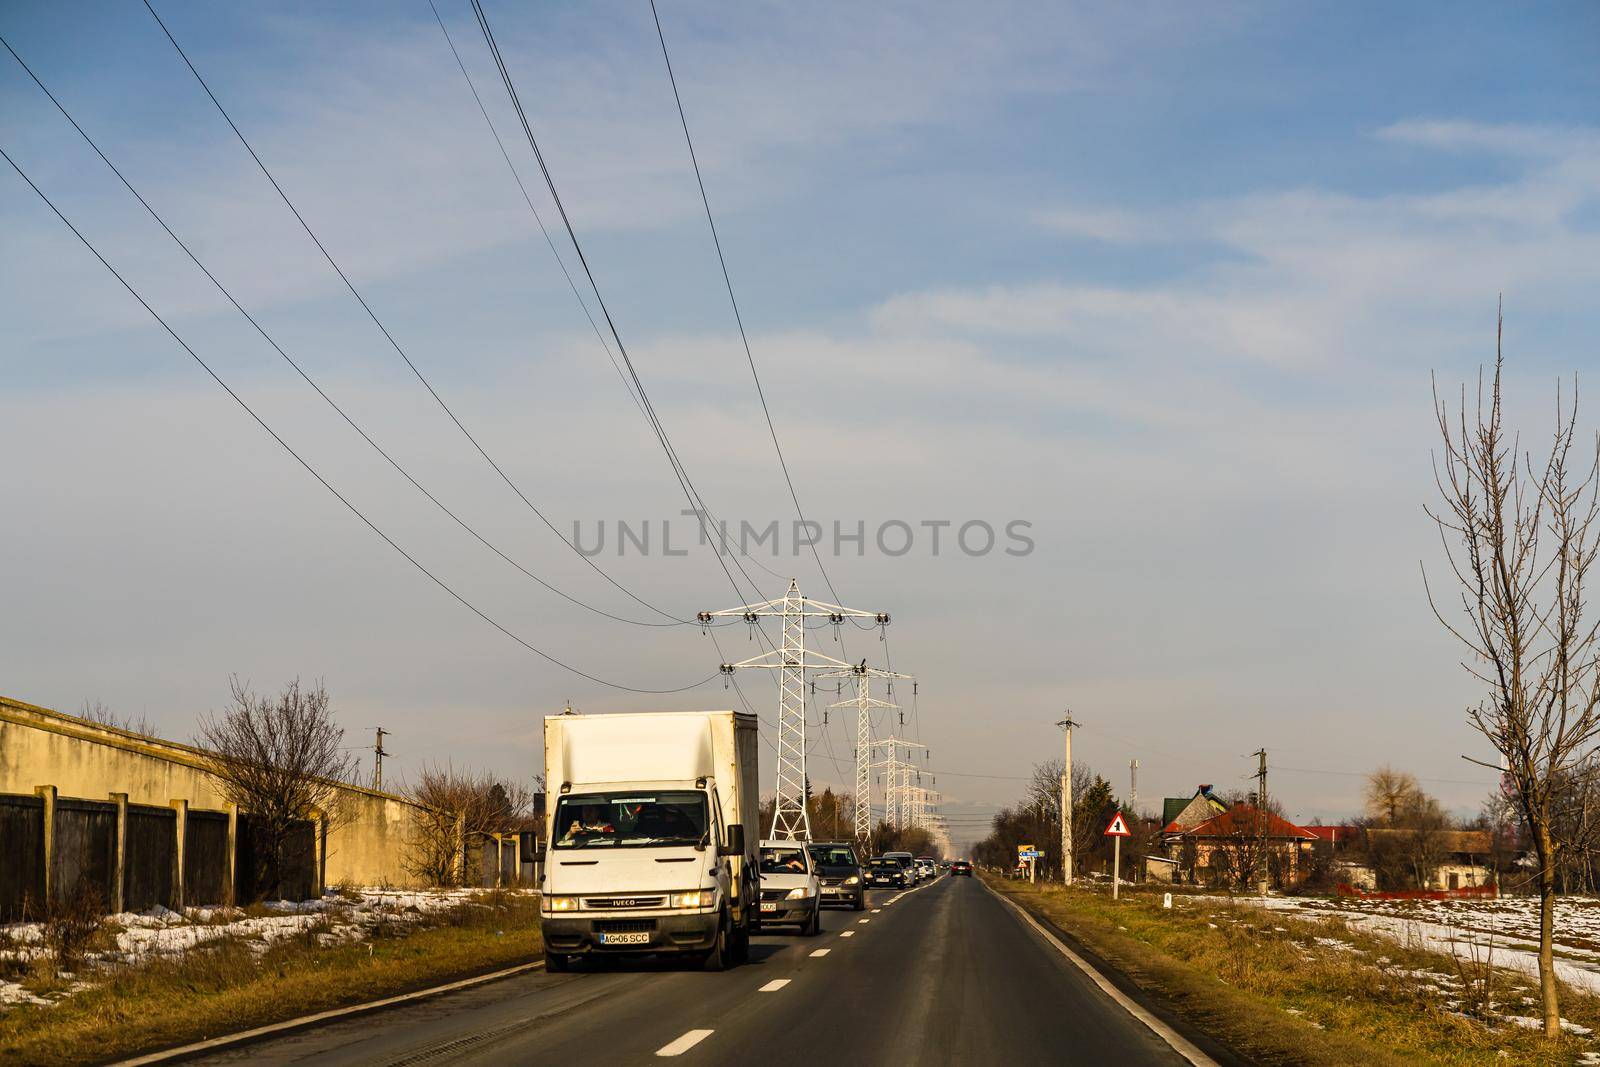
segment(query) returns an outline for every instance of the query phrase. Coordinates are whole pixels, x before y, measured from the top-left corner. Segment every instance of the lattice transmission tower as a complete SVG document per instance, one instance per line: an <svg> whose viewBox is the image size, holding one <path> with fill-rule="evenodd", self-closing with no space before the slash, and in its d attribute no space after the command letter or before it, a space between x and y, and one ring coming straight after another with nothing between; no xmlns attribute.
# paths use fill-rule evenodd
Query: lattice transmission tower
<svg viewBox="0 0 1600 1067"><path fill-rule="evenodd" d="M806 802L807 770L805 696L806 672L850 670L851 664L805 648L806 619L825 618L836 627L851 618L872 619L880 628L891 622L888 613L860 611L805 598L799 591L797 580L792 578L785 597L729 609L697 613L703 627L716 618L739 617L756 627L763 618L781 619L781 644L769 652L737 663L720 665L726 675L742 669L776 670L779 674L776 802L770 838L781 840L811 840Z"/></svg>

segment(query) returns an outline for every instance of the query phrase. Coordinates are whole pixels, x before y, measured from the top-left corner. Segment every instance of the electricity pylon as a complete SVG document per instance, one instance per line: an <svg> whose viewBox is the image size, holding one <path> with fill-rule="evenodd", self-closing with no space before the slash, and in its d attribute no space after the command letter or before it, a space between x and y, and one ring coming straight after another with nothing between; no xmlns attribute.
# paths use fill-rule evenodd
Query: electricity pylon
<svg viewBox="0 0 1600 1067"><path fill-rule="evenodd" d="M869 667L863 661L844 670L822 674L819 678L839 678L850 676L855 679L856 697L828 705L829 709L854 707L857 711L856 784L854 830L856 840L864 845L869 841L871 832L870 806L871 792L871 714L874 709L898 710L900 705L871 697L870 688L872 678L897 679L912 679L910 675Z"/></svg>
<svg viewBox="0 0 1600 1067"><path fill-rule="evenodd" d="M769 652L734 664L721 664L722 673L731 674L738 669L762 669L779 671L776 801L770 838L781 840L811 840L806 801L806 767L805 672L848 670L851 664L813 651L808 654L805 644L805 619L815 617L825 618L836 627L849 618L870 618L881 628L891 621L887 613L862 611L808 599L799 592L797 580L792 578L785 597L725 610L697 613L703 626L720 617L740 617L753 626L768 616L782 619L781 645Z"/></svg>
<svg viewBox="0 0 1600 1067"><path fill-rule="evenodd" d="M899 758L899 749L903 748L908 751L914 748L927 749L925 745L891 735L882 742L886 748L886 759L875 766L885 767L886 789L885 820L895 831L905 828L910 815L910 799L911 777L915 770L914 765Z"/></svg>

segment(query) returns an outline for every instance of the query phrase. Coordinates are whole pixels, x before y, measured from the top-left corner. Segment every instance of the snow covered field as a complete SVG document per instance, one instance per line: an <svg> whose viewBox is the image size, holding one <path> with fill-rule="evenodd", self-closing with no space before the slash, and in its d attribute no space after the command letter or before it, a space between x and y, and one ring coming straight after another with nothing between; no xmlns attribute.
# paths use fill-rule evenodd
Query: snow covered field
<svg viewBox="0 0 1600 1067"><path fill-rule="evenodd" d="M1403 901L1270 897L1241 899L1270 909L1303 915L1341 918L1352 928L1411 947L1514 970L1537 978L1538 906L1537 898L1515 897L1492 900ZM1557 900L1554 927L1557 976L1569 985L1591 995L1600 995L1600 898L1566 897Z"/></svg>
<svg viewBox="0 0 1600 1067"><path fill-rule="evenodd" d="M355 890L334 890L318 900L268 902L249 909L210 907L188 909L181 915L164 907L108 916L104 924L115 946L85 954L85 971L54 1000L85 987L96 969L139 963L155 957L175 957L198 947L234 939L261 953L275 942L298 936L312 937L326 945L365 940L375 929L425 925L457 907L489 907L478 900L483 890L399 891L375 887ZM43 923L0 924L0 964L25 964L50 953L44 945ZM22 982L0 977L0 1010L12 1004L53 1002L29 991ZM506 892L531 893L527 889Z"/></svg>

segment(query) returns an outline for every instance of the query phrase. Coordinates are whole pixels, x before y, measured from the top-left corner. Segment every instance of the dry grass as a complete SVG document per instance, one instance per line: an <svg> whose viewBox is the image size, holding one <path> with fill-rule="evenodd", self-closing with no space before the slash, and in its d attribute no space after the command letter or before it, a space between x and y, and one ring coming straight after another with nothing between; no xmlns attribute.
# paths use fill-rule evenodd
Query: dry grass
<svg viewBox="0 0 1600 1067"><path fill-rule="evenodd" d="M144 965L112 972L92 987L50 1006L19 1006L0 1014L0 1063L77 1064L97 1062L246 1029L312 1012L384 997L539 958L541 954L536 897L495 893L437 916L437 924L426 928L379 928L364 942L324 945L318 926L266 948L233 938L175 959L154 959Z"/></svg>
<svg viewBox="0 0 1600 1067"><path fill-rule="evenodd" d="M1553 1045L1520 1026L1487 1024L1491 1003L1500 1013L1528 1015L1536 1010L1519 1002L1533 992L1530 980L1494 967L1492 959L1466 960L1404 948L1348 929L1337 919L1304 920L1213 897L1178 896L1171 911L1160 907L1160 893L1131 892L1115 903L1106 894L990 879L990 885L1055 924L1206 1032L1253 1061L1306 1065L1361 1064L1573 1064L1596 1043L1570 1036ZM1600 1004L1567 990L1563 1015L1575 1023L1600 1029Z"/></svg>

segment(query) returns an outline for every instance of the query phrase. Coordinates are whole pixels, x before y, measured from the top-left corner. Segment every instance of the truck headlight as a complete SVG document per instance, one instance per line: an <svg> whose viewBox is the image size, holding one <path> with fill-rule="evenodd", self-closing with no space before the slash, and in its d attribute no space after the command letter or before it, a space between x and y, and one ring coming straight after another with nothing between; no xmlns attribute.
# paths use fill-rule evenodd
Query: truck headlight
<svg viewBox="0 0 1600 1067"><path fill-rule="evenodd" d="M802 886L790 890L785 899L803 899L812 895L808 887Z"/></svg>
<svg viewBox="0 0 1600 1067"><path fill-rule="evenodd" d="M543 898L545 910L551 912L566 912L579 910L579 898L575 896L553 896Z"/></svg>
<svg viewBox="0 0 1600 1067"><path fill-rule="evenodd" d="M670 894L669 906L673 908L705 908L710 907L714 904L716 891L712 889L703 889Z"/></svg>
<svg viewBox="0 0 1600 1067"><path fill-rule="evenodd" d="M859 884L861 880L859 876L851 875L844 880L843 885L854 885Z"/></svg>

